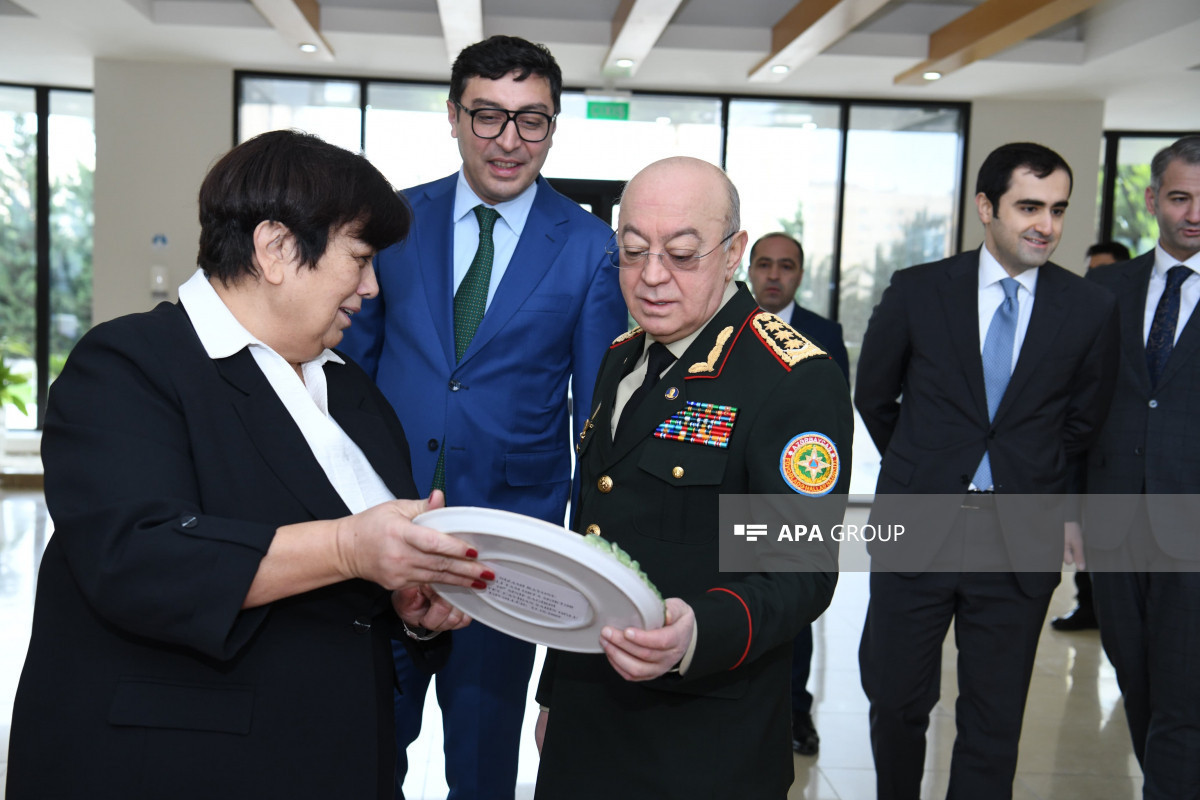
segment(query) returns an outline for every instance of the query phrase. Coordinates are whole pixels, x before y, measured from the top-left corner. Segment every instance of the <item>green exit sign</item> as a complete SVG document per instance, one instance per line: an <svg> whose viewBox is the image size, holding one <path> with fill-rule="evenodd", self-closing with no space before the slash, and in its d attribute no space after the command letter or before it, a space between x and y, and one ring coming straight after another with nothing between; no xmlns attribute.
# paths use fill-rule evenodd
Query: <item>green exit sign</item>
<svg viewBox="0 0 1200 800"><path fill-rule="evenodd" d="M587 106L587 119L593 119L626 121L629 117L629 102L588 101Z"/></svg>

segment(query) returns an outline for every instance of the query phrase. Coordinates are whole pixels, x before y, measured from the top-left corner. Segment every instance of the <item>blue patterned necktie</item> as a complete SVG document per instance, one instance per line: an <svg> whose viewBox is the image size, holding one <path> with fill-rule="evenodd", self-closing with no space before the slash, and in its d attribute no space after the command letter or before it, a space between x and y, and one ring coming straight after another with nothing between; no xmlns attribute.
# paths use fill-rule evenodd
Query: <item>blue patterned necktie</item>
<svg viewBox="0 0 1200 800"><path fill-rule="evenodd" d="M982 352L982 356L989 420L994 418L1011 376L1013 351L1019 311L1018 290L1019 284L1014 278L1005 278L1000 281L1006 297L996 311L989 325ZM993 488L993 479L988 455L986 451L972 481L976 488L985 491Z"/></svg>
<svg viewBox="0 0 1200 800"><path fill-rule="evenodd" d="M1157 385L1173 348L1181 302L1181 286L1192 273L1191 269L1181 264L1168 269L1166 277L1166 286L1156 308L1146 345L1146 359L1152 387Z"/></svg>
<svg viewBox="0 0 1200 800"><path fill-rule="evenodd" d="M479 244L475 255L454 296L454 325L456 360L460 362L472 340L485 313L494 255L493 229L499 214L496 210L479 204L473 209L479 224ZM445 442L443 437L432 483L432 488L445 490Z"/></svg>

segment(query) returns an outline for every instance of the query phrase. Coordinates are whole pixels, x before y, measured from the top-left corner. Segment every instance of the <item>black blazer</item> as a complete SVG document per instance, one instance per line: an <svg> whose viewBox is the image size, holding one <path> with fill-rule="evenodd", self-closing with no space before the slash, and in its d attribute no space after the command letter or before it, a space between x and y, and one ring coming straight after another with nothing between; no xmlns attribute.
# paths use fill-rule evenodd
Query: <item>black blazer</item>
<svg viewBox="0 0 1200 800"><path fill-rule="evenodd" d="M1194 498L1200 491L1200 314L1193 312L1179 336L1156 387L1151 388L1143 336L1146 296L1155 256L1154 250L1127 262L1092 269L1087 278L1113 291L1120 314L1121 365L1111 411L1087 458L1087 487L1089 496L1085 510L1085 535L1089 547L1111 548L1121 544L1129 530L1138 504L1124 500L1108 500L1096 494L1158 495L1146 501L1155 541L1166 553L1177 558L1200 560L1200 538L1196 534L1195 523L1200 514Z"/></svg>
<svg viewBox="0 0 1200 800"><path fill-rule="evenodd" d="M55 797L134 798L391 798L394 755L390 634L396 619L384 588L361 580L343 582L243 612L241 604L278 526L349 514L248 350L214 361L206 355L182 307L165 305L97 326L79 342L51 391L43 442L47 505L55 527L40 568L31 643L15 700L8 765L8 799ZM398 497L415 497L404 433L386 401L357 365L326 365L330 411Z"/></svg>
<svg viewBox="0 0 1200 800"><path fill-rule="evenodd" d="M977 302L979 250L896 272L871 317L858 362L855 404L882 458L875 511L886 494L960 495L965 492L986 449L989 454L997 494L1062 494L1077 488L1082 477L1082 457L1103 421L1113 391L1117 359L1116 310L1111 295L1051 262L1040 267L1034 305L1016 366L994 420L989 423L979 338ZM998 508L1009 554L1014 561L1060 564L1063 539L1062 518L1032 513L1027 504ZM932 557L951 530L960 503L951 501L927 504L910 543ZM1023 587L1040 592L1057 584L1057 571L1051 575L1018 575ZM879 544L871 550L873 558L885 548Z"/></svg>

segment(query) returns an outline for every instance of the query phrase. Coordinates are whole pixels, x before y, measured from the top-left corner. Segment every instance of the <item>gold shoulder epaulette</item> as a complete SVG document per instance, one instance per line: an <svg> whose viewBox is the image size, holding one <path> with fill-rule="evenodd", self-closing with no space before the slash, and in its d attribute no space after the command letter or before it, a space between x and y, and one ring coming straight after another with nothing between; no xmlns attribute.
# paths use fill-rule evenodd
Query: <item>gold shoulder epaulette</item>
<svg viewBox="0 0 1200 800"><path fill-rule="evenodd" d="M756 315L752 321L752 328L758 337L775 355L784 365L790 368L807 359L827 355L824 351L774 314L763 312Z"/></svg>
<svg viewBox="0 0 1200 800"><path fill-rule="evenodd" d="M691 374L713 372L716 364L734 331L733 326L727 326L719 332L718 336L705 361L697 362L691 365L687 370Z"/></svg>
<svg viewBox="0 0 1200 800"><path fill-rule="evenodd" d="M639 326L620 335L610 344L610 348L621 344L644 333L644 329Z"/></svg>

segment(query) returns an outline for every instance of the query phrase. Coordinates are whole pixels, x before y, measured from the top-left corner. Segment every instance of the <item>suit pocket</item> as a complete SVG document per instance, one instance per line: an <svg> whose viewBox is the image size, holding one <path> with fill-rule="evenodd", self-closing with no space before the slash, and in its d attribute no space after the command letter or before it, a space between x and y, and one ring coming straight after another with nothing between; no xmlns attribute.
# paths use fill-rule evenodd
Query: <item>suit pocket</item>
<svg viewBox="0 0 1200 800"><path fill-rule="evenodd" d="M210 686L170 683L148 679L123 679L118 682L110 709L108 721L114 725L216 732L245 735L250 732L253 715L254 690L247 686Z"/></svg>
<svg viewBox="0 0 1200 800"><path fill-rule="evenodd" d="M548 484L570 480L570 457L564 449L555 451L524 453L508 453L505 458L505 476L508 484L515 487Z"/></svg>
<svg viewBox="0 0 1200 800"><path fill-rule="evenodd" d="M729 454L725 449L689 443L651 439L645 446L638 460L639 469L650 476L644 479L651 494L650 501L659 505L659 514L641 513L636 516L640 532L651 538L687 544L703 544L711 542L716 537L720 485L723 481Z"/></svg>

